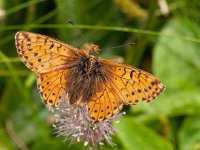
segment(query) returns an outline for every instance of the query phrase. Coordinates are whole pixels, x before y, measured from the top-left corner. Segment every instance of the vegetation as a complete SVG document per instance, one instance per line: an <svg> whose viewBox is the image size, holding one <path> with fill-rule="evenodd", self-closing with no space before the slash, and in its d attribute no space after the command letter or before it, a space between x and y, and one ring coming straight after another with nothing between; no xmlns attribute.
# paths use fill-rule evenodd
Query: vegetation
<svg viewBox="0 0 200 150"><path fill-rule="evenodd" d="M102 48L110 47L134 41L137 44L133 47L129 46L118 49L106 49L101 52L101 57L113 60L123 59L125 64L130 64L152 73L159 77L166 86L166 90L161 96L151 103L145 103L141 102L135 107L125 106L126 115L122 117L120 123L113 125L120 131L113 138L115 146L104 145L101 149L148 150L200 150L200 97L199 93L200 87L200 12L200 0L150 0L152 1L138 0L97 0L93 1L89 0L28 0L0 0L0 149L5 150L22 149L20 150L33 149L83 149L82 143L72 144L69 141L63 142L64 137L56 137L52 125L54 116L43 104L36 87L35 73L26 68L17 55L14 40L14 34L21 30L39 33L51 36L59 39L76 47L80 47L86 42L90 42L98 44ZM74 20L81 32L87 39L87 41L80 36L76 29L67 23L68 18Z"/></svg>

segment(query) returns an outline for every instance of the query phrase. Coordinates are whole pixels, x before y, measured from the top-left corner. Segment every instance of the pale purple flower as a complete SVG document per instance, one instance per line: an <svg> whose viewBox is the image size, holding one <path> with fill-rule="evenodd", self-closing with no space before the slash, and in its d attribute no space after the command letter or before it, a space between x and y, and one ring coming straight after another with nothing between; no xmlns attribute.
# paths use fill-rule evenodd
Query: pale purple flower
<svg viewBox="0 0 200 150"><path fill-rule="evenodd" d="M52 111L54 112L56 119L54 126L56 130L56 134L59 136L63 136L65 137L65 141L70 139L72 143L77 142L83 141L84 145L85 146L90 145L88 146L93 147L99 145L104 145L105 140L108 144L109 144L113 146L111 135L113 135L117 130L110 124L113 122L118 122L119 117L123 114L122 113L115 115L109 119L107 119L103 121L95 123L93 123L88 113L88 110L87 105L70 105L68 100L67 100L60 102L59 106Z"/></svg>

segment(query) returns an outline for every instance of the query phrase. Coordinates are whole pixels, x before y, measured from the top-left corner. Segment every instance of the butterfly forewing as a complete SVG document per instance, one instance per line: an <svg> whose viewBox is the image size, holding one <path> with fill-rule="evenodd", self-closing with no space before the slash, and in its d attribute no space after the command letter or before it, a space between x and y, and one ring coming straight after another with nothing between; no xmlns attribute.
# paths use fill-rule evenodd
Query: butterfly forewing
<svg viewBox="0 0 200 150"><path fill-rule="evenodd" d="M17 47L17 51L21 59L28 68L37 73L44 73L59 69L66 68L69 64L66 63L66 60L73 55L77 49L74 48L55 39L43 35L27 32L18 32L15 37L16 47Z"/></svg>
<svg viewBox="0 0 200 150"><path fill-rule="evenodd" d="M114 64L109 66L110 70L110 74L114 75L113 76L109 81L113 84L113 88L123 97L123 100L125 104L132 104L132 105L136 104L139 100L143 100L147 102L148 102L154 99L163 91L164 87L164 86L157 77L156 77L151 74L139 69L125 65L118 64Z"/></svg>
<svg viewBox="0 0 200 150"><path fill-rule="evenodd" d="M90 98L92 99L88 102L89 113L94 122L99 122L103 120L107 119L111 117L115 114L119 112L121 109L123 104L121 98L116 94L114 89L112 88L111 84L107 81L106 81L103 83L102 90L97 92L94 97Z"/></svg>

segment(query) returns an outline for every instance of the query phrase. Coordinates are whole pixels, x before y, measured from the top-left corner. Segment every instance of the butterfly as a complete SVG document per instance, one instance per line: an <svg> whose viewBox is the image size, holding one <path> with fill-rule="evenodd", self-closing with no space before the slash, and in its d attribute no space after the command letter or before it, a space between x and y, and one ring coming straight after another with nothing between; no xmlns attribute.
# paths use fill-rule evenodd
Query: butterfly
<svg viewBox="0 0 200 150"><path fill-rule="evenodd" d="M149 102L156 98L164 89L165 87L158 78L149 73L134 67L122 64L114 63L108 60L101 59L99 55L99 46L90 43L90 50L80 49L75 48L56 39L44 35L27 32L17 32L15 36L15 41L18 54L21 59L26 66L37 74L37 86L43 101L49 108L56 108L61 101L63 94L67 93L70 105L87 105L89 115L94 122L100 122L111 117L116 114L119 113L123 105L136 105L141 100Z"/></svg>

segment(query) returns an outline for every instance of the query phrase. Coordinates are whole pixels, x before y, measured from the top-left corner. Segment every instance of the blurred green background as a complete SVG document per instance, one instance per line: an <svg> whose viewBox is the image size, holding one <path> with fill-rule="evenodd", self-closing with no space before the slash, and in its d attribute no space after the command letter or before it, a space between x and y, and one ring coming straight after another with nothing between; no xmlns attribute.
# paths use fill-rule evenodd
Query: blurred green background
<svg viewBox="0 0 200 150"><path fill-rule="evenodd" d="M159 77L166 86L165 92L153 102L148 104L141 102L136 106L123 108L128 113L121 118L121 122L114 125L120 132L113 136L113 142L117 145L113 147L106 145L101 149L130 150L200 150L200 48L200 1L198 0L128 0L22 0L0 0L0 150L12 150L16 149L23 150L41 150L45 148L49 150L60 149L84 149L81 142L77 144L63 143L64 137L56 137L52 124L54 118L52 114L44 105L41 100L36 88L36 83L35 74L25 67L18 57L14 43L14 35L17 31L22 30L45 34L59 39L78 48L85 42L92 42L97 44L104 48L123 44L132 41L137 42L134 47L129 46L118 49L107 49L101 52L102 58L122 61L127 64L133 65L154 74ZM73 27L67 23L68 18L74 20L88 41L85 41Z"/></svg>

